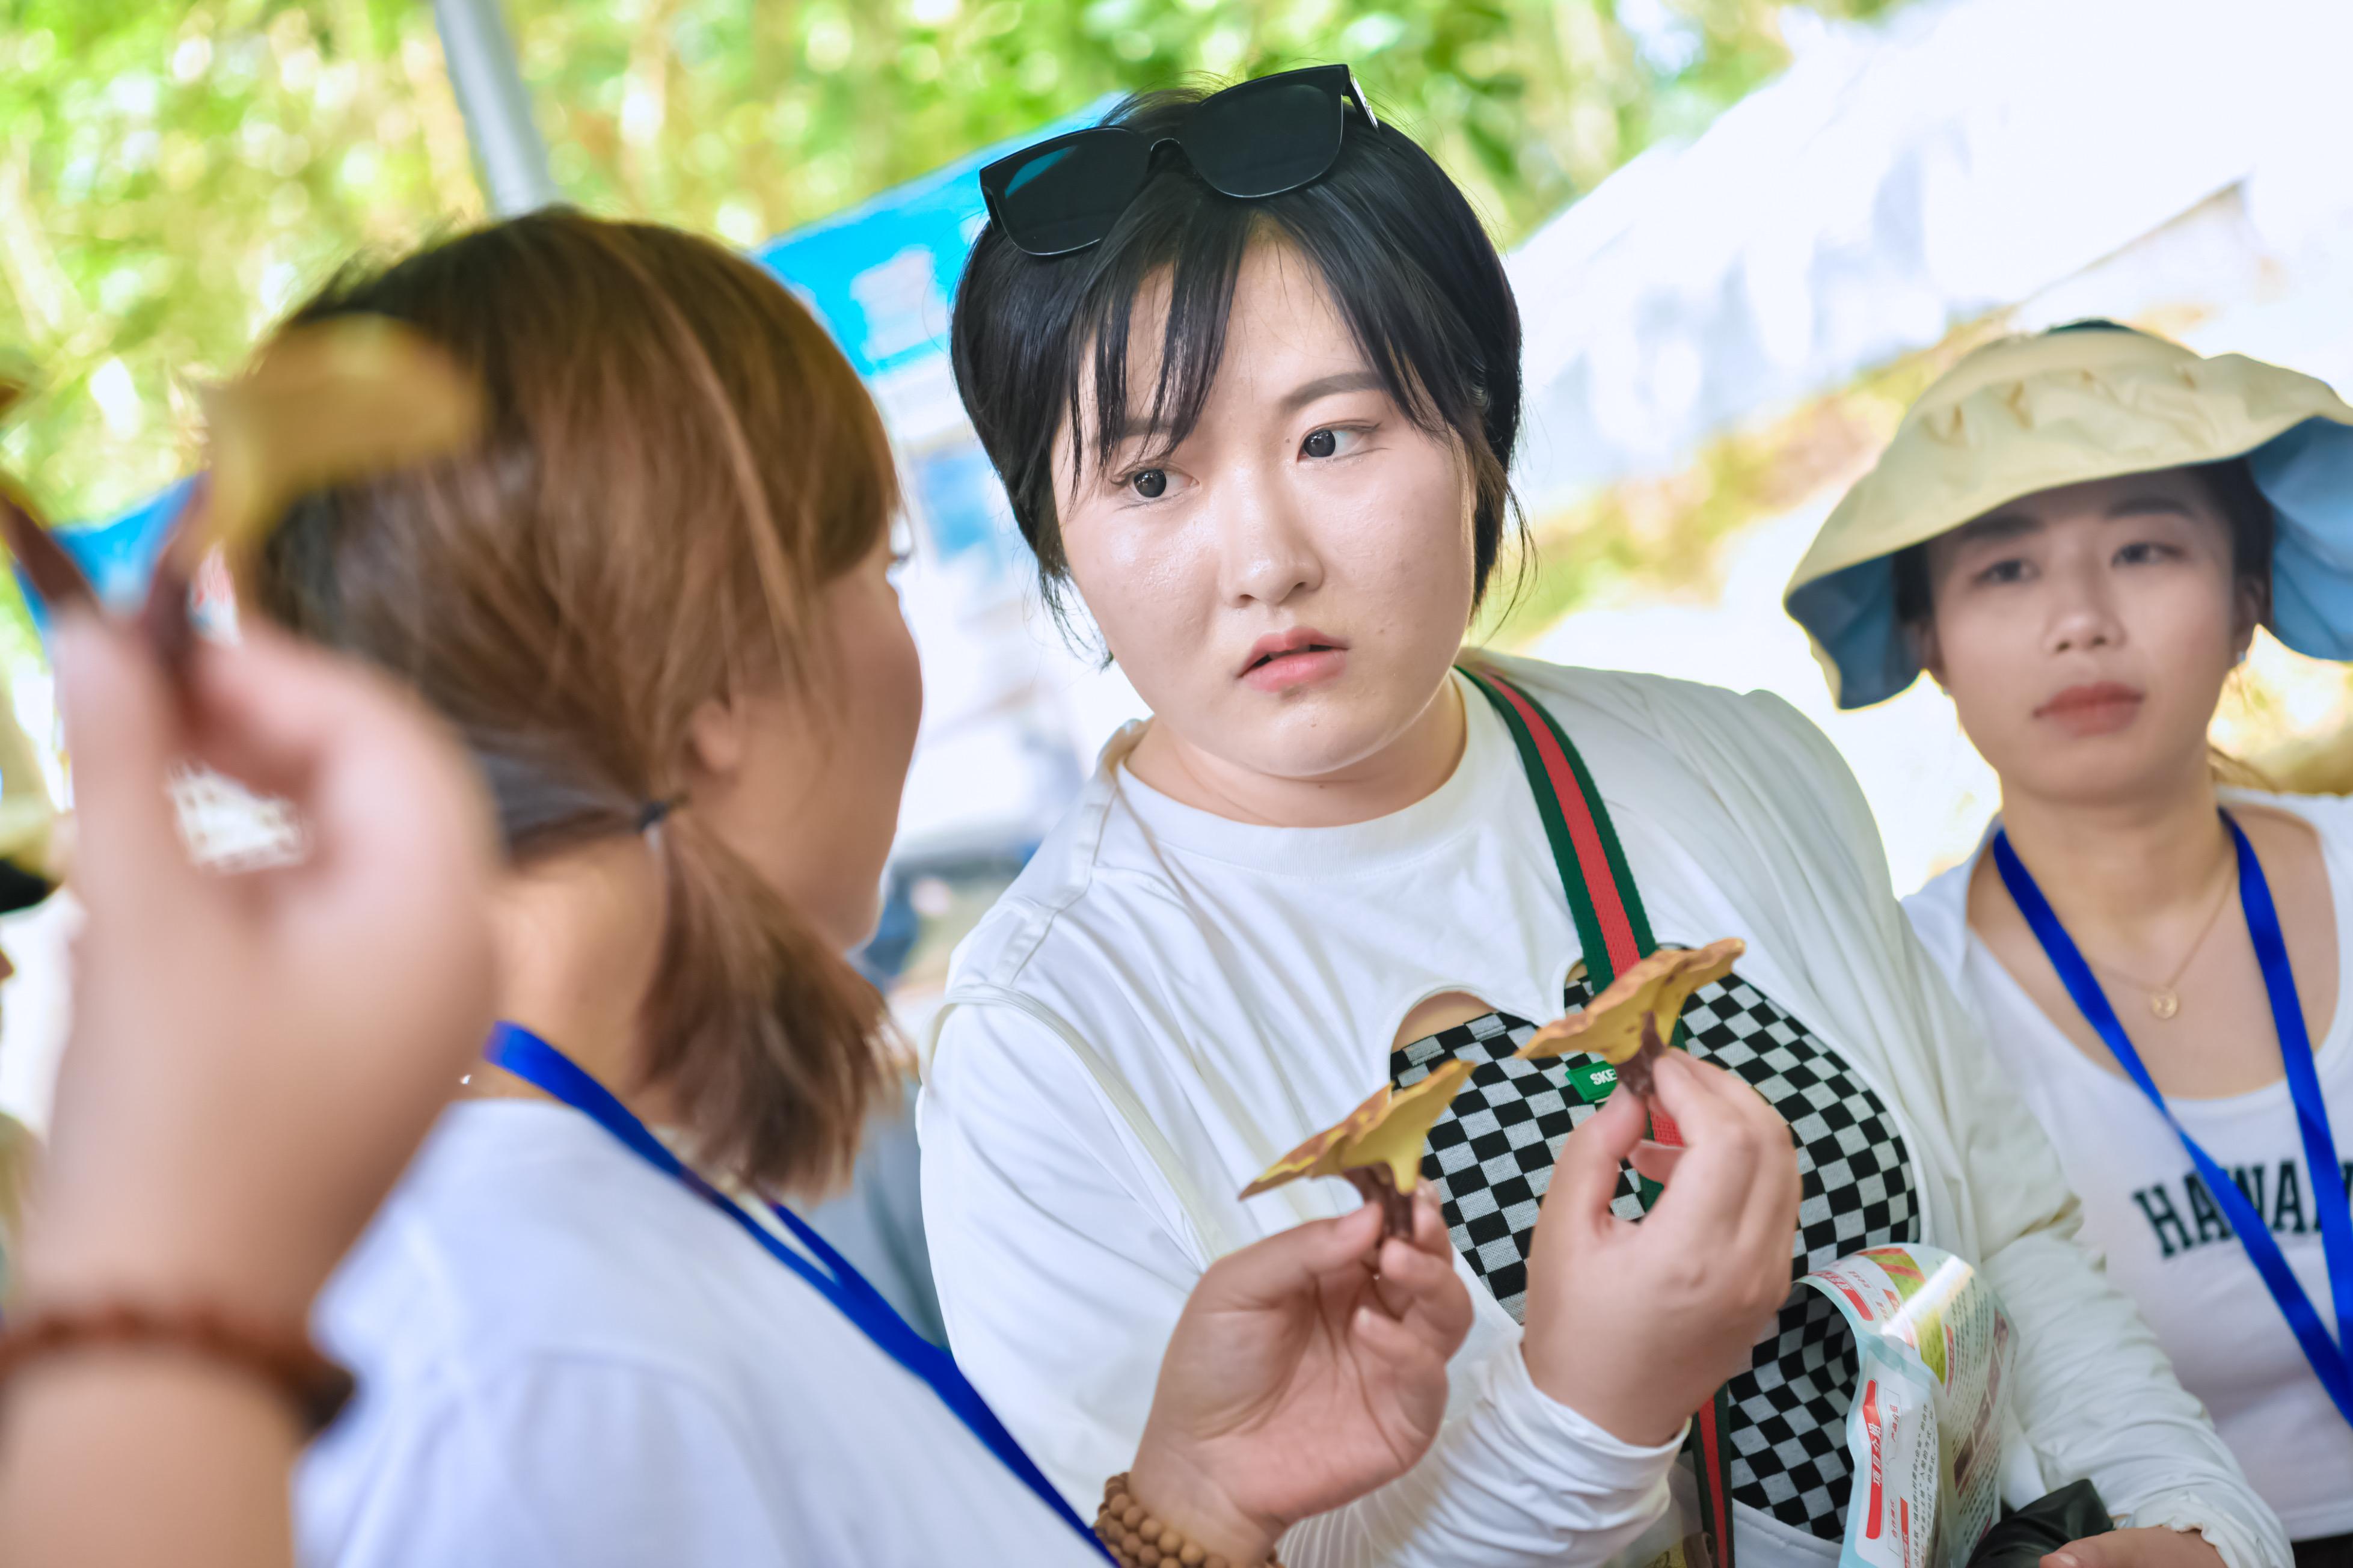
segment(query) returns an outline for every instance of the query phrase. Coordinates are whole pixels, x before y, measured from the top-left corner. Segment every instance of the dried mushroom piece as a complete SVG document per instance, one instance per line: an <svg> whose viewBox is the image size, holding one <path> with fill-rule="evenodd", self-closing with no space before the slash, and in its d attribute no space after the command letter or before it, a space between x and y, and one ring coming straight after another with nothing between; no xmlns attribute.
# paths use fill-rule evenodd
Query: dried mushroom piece
<svg viewBox="0 0 2353 1568"><path fill-rule="evenodd" d="M210 477L200 545L225 545L234 561L303 493L449 454L473 444L482 430L486 403L480 384L430 341L391 319L363 314L339 317L287 331L272 342L243 376L205 392Z"/></svg>
<svg viewBox="0 0 2353 1568"><path fill-rule="evenodd" d="M1385 1235L1409 1235L1412 1228L1411 1194L1418 1181L1422 1151L1430 1131L1472 1070L1472 1063L1451 1059L1431 1071L1426 1079L1400 1091L1385 1085L1339 1121L1311 1138L1271 1166L1239 1194L1247 1199L1301 1178L1339 1176L1350 1181L1369 1200L1383 1204Z"/></svg>
<svg viewBox="0 0 2353 1568"><path fill-rule="evenodd" d="M423 336L390 319L364 314L341 317L290 330L273 341L244 375L204 393L207 428L206 476L183 510L157 567L144 619L158 645L170 655L187 643L187 590L197 563L209 548L222 547L234 581L239 579L265 534L303 494L460 451L480 438L486 418L486 399L479 381Z"/></svg>
<svg viewBox="0 0 2353 1568"><path fill-rule="evenodd" d="M1521 1059L1538 1059L1588 1052L1617 1068L1620 1085L1641 1096L1651 1093L1651 1072L1690 996L1699 988L1725 977L1746 947L1736 938L1722 940L1697 950L1659 948L1620 974L1586 1008L1538 1029L1514 1055Z"/></svg>

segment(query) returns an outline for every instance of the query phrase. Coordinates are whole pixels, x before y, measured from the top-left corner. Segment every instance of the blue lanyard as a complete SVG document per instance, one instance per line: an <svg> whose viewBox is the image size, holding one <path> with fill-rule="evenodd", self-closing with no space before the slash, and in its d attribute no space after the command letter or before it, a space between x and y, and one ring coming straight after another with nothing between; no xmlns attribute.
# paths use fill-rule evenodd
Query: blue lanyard
<svg viewBox="0 0 2353 1568"><path fill-rule="evenodd" d="M2291 1269L2266 1221L2247 1196L2175 1119L2083 957L2006 837L1998 831L1991 845L2000 876L2072 998L2129 1078L2172 1127L2286 1321L2314 1372L2348 1425L2353 1421L2353 1202L2348 1199L2293 973L2277 916L2262 868L2245 835L2226 813L2222 818L2235 844L2243 913L2265 984L2319 1215L2327 1268L2337 1321L2336 1342Z"/></svg>
<svg viewBox="0 0 2353 1568"><path fill-rule="evenodd" d="M485 1049L485 1058L590 1117L638 1156L712 1204L836 1308L897 1363L929 1385L980 1441L1072 1530L1108 1560L1099 1541L1002 1425L945 1352L916 1333L860 1273L806 1223L783 1205L770 1205L775 1215L818 1260L814 1263L777 1237L680 1159L607 1089L552 1044L516 1025L500 1022Z"/></svg>

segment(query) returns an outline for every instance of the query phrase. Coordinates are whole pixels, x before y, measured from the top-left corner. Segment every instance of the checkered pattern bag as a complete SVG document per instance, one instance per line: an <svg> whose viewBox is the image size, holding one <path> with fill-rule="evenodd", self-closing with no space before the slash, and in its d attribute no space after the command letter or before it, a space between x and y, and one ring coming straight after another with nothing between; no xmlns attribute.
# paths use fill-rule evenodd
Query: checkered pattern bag
<svg viewBox="0 0 2353 1568"><path fill-rule="evenodd" d="M1906 1152L1883 1101L1802 1026L1736 974L1696 993L1682 1016L1691 1053L1742 1076L1786 1119L1796 1136L1803 1188L1791 1279L1862 1247L1919 1239L1918 1210ZM1456 1057L1480 1065L1430 1133L1422 1174L1436 1186L1455 1247L1516 1321L1524 1315L1528 1247L1558 1149L1569 1131L1599 1110L1565 1088L1564 1063L1508 1060L1535 1024L1494 1013L1397 1049L1391 1077L1399 1089L1425 1078L1434 1064ZM1771 1331L1757 1342L1751 1367L1729 1384L1732 1500L1827 1541L1840 1540L1850 1483L1844 1427L1854 1384L1850 1331L1825 1297L1794 1290ZM1623 1168L1612 1210L1631 1220L1642 1213L1637 1176ZM1580 973L1568 986L1567 1009L1580 1010L1593 996ZM1570 1070L1593 1058L1567 1058Z"/></svg>

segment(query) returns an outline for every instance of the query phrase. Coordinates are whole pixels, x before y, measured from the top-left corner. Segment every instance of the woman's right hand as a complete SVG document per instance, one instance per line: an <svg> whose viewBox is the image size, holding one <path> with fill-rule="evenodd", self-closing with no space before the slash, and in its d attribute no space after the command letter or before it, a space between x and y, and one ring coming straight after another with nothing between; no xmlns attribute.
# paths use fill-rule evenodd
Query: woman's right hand
<svg viewBox="0 0 2353 1568"><path fill-rule="evenodd" d="M1644 1142L1645 1108L1638 1096L1619 1093L1569 1137L1559 1154L1531 1248L1523 1354L1539 1390L1628 1443L1651 1447L1670 1440L1727 1379L1751 1365L1753 1347L1788 1297L1800 1181L1790 1128L1750 1087L1723 1069L1671 1050L1657 1064L1654 1092L1686 1140L1681 1150ZM1609 1212L1623 1160L1667 1186L1639 1226Z"/></svg>
<svg viewBox="0 0 2353 1568"><path fill-rule="evenodd" d="M1447 1404L1447 1363L1468 1332L1473 1311L1434 1196L1423 1184L1412 1205L1413 1235L1384 1237L1379 1203L1277 1234L1219 1259L1196 1285L1166 1349L1150 1416L1129 1481L1135 1499L1208 1549L1240 1564L1261 1562L1290 1523L1340 1506L1404 1473L1434 1440Z"/></svg>

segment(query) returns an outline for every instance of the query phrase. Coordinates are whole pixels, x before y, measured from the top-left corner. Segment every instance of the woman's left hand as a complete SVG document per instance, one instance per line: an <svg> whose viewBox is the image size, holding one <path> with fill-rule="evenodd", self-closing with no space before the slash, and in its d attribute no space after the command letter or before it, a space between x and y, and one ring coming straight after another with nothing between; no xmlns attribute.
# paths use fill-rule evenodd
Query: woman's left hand
<svg viewBox="0 0 2353 1568"><path fill-rule="evenodd" d="M1342 1505L1406 1472L1435 1439L1447 1403L1446 1364L1467 1333L1473 1311L1434 1197L1425 1184L1418 1193L1412 1237L1381 1237L1381 1205L1370 1203L1340 1218L1308 1223L1220 1258L1197 1285L1172 1336L1130 1482L1134 1498L1206 1548L1239 1564L1261 1562L1292 1522Z"/></svg>
<svg viewBox="0 0 2353 1568"><path fill-rule="evenodd" d="M2159 1526L2117 1530L2078 1540L2042 1558L2039 1568L2224 1568L2221 1554L2200 1534Z"/></svg>
<svg viewBox="0 0 2353 1568"><path fill-rule="evenodd" d="M56 1304L119 1300L160 1309L203 1306L253 1331L301 1334L316 1291L368 1219L479 1052L492 1016L490 897L497 862L489 799L453 732L391 679L258 624L235 646L198 643L177 685L135 632L77 607L58 618L59 687L80 817L75 880L90 918L77 950L73 1037L60 1064L52 1136L23 1264L27 1296ZM202 872L190 863L165 789L172 764L193 758L295 806L310 849L299 863L231 875Z"/></svg>

